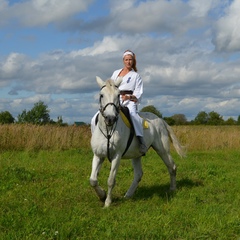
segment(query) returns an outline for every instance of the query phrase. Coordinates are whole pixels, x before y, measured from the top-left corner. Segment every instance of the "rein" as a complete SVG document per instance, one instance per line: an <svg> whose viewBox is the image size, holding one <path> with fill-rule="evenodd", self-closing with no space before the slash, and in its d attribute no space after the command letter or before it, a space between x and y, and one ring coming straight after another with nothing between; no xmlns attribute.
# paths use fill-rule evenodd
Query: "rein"
<svg viewBox="0 0 240 240"><path fill-rule="evenodd" d="M108 131L108 128L106 124L107 133L106 135L100 127L99 128L101 132L107 140L107 157L110 163L112 160L110 156L110 140L115 130L117 125L117 120L115 123L115 127L111 129L111 132Z"/></svg>
<svg viewBox="0 0 240 240"><path fill-rule="evenodd" d="M119 112L120 112L120 100L118 99L118 106L114 103L112 102L108 103L103 107L101 104L101 99L102 95L100 95L99 101L100 105L100 109L99 110L104 119L106 119L107 116L105 116L104 112L108 106L114 106L116 110L117 113L116 120L112 126L110 130L109 127L104 120L107 133L107 134L101 129L99 125L98 125L101 132L107 140L107 157L110 163L112 160L110 156L110 140L113 135L114 131L115 132L117 124ZM102 91L102 89L107 86L105 84L101 89ZM116 88L118 87L116 86L115 86Z"/></svg>

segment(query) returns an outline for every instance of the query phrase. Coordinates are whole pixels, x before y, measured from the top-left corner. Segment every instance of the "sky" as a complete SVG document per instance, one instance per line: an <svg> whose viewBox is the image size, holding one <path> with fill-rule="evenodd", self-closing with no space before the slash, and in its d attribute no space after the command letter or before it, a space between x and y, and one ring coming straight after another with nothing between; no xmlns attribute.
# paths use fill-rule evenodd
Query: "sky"
<svg viewBox="0 0 240 240"><path fill-rule="evenodd" d="M169 117L175 114L184 114L188 120L194 119L200 111L208 113L214 111L220 114L225 120L231 117L236 119L240 114L240 0L84 0L0 0L0 112L9 111L16 120L18 115L24 110L29 111L38 101L42 101L49 107L51 120L57 121L57 117L61 116L64 122L71 124L78 120L89 124L92 117L99 107L98 103L99 87L96 82L96 75L105 80L111 77L113 71L123 67L122 56L125 49L130 49L136 54L138 71L144 81L144 90L143 97L139 109L152 104L165 117Z"/></svg>

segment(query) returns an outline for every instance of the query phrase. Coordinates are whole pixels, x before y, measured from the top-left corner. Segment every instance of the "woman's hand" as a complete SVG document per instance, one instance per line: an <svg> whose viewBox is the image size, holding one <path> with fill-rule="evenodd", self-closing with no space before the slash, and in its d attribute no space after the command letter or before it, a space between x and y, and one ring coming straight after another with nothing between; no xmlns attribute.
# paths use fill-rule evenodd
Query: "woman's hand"
<svg viewBox="0 0 240 240"><path fill-rule="evenodd" d="M133 95L122 95L122 100L125 101L129 100L135 102L137 102L137 98Z"/></svg>

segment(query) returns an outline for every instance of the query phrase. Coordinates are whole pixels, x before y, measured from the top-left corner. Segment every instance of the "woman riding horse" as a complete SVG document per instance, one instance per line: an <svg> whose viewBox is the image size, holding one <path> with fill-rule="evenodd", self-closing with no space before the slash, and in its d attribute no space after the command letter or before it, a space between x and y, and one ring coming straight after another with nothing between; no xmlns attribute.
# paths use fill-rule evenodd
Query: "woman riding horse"
<svg viewBox="0 0 240 240"><path fill-rule="evenodd" d="M147 149L146 145L144 141L143 134L142 119L138 113L138 105L141 99L143 91L143 82L141 76L137 73L136 60L136 56L131 50L126 50L123 54L123 61L124 67L113 72L111 78L115 81L120 77L123 79L119 87L120 93L120 99L121 105L127 107L129 110L130 115L134 128L134 130L139 142L140 152L143 156L146 153ZM93 118L91 122L92 128L92 132L94 131L95 125L96 114Z"/></svg>

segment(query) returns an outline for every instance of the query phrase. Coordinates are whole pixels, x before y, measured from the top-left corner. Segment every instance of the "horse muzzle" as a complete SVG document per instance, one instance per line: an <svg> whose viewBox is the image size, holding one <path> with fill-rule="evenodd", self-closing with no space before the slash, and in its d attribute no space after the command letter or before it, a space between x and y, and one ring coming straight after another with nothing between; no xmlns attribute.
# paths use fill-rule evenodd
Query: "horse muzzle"
<svg viewBox="0 0 240 240"><path fill-rule="evenodd" d="M104 119L105 123L107 126L111 126L115 124L118 118L117 116L105 116Z"/></svg>

